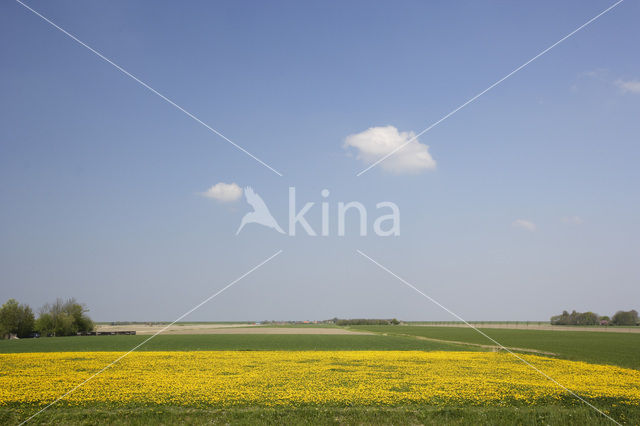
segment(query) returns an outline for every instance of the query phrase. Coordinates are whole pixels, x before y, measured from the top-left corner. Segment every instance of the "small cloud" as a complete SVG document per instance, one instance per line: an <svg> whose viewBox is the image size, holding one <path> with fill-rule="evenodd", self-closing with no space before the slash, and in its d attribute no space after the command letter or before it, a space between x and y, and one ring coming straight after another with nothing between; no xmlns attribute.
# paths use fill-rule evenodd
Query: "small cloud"
<svg viewBox="0 0 640 426"><path fill-rule="evenodd" d="M617 79L614 83L617 87L619 87L623 93L627 93L640 94L640 80L633 80L625 81L621 79Z"/></svg>
<svg viewBox="0 0 640 426"><path fill-rule="evenodd" d="M205 197L214 199L221 202L232 202L237 200L241 197L243 192L242 188L235 183L228 184L221 182L211 187L205 192L200 194Z"/></svg>
<svg viewBox="0 0 640 426"><path fill-rule="evenodd" d="M512 226L524 229L532 232L536 230L536 225L532 222L528 220L522 219L518 219L513 222L512 221Z"/></svg>
<svg viewBox="0 0 640 426"><path fill-rule="evenodd" d="M572 216L568 217L563 217L562 220L565 223L575 225L580 225L584 223L584 221L581 217L577 216Z"/></svg>
<svg viewBox="0 0 640 426"><path fill-rule="evenodd" d="M436 162L428 151L428 146L421 143L416 139L412 140L416 134L412 132L399 132L397 127L390 126L372 127L360 133L350 135L345 138L344 148L354 147L357 151L356 158L366 164L372 164L399 147L406 145L384 160L379 163L382 168L393 173L416 173L436 168Z"/></svg>

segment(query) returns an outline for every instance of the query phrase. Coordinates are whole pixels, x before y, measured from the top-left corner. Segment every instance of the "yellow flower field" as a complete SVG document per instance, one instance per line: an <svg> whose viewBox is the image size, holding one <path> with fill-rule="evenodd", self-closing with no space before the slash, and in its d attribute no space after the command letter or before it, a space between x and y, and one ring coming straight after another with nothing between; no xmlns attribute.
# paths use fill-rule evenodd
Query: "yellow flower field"
<svg viewBox="0 0 640 426"><path fill-rule="evenodd" d="M343 405L385 405L423 403L435 405L458 404L495 404L519 402L529 404L568 398L565 391L509 354L484 352L341 351L267 351L263 352L211 351L172 352L134 352L89 382L65 399L70 405L99 402L114 403L197 405L208 404L217 406L326 404ZM23 403L45 404L57 398L117 358L122 353L110 352L66 352L54 353L0 354L0 405ZM596 398L602 397L619 399L621 403L640 404L640 371L528 355L523 357L549 375L583 397Z"/></svg>

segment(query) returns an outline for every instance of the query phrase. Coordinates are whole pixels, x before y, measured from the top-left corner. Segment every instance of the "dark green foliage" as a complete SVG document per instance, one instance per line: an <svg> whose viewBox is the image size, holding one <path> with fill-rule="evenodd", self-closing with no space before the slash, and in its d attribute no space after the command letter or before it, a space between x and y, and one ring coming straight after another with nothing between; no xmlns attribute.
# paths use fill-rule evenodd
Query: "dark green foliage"
<svg viewBox="0 0 640 426"><path fill-rule="evenodd" d="M81 333L92 331L94 327L93 321L86 315L88 311L84 305L78 303L72 298L64 301L58 298L54 304L47 304L42 307L36 324L36 329L44 336L69 336Z"/></svg>
<svg viewBox="0 0 640 426"><path fill-rule="evenodd" d="M614 325L629 326L633 326L638 325L638 313L635 309L630 311L619 311L613 315L612 322Z"/></svg>
<svg viewBox="0 0 640 426"><path fill-rule="evenodd" d="M587 312L581 313L574 310L570 315L566 310L560 315L555 316L551 318L551 325L597 325L600 323L600 319L598 315L592 312Z"/></svg>
<svg viewBox="0 0 640 426"><path fill-rule="evenodd" d="M0 338L6 335L13 334L20 338L27 337L34 331L34 322L35 322L33 313L30 307L24 304L20 304L14 299L9 299L0 309Z"/></svg>

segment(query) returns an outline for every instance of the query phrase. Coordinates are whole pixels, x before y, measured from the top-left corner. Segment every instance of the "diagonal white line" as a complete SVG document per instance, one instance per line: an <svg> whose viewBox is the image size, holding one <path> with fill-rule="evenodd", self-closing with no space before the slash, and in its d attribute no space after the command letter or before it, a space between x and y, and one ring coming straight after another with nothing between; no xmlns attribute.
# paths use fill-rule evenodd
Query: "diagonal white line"
<svg viewBox="0 0 640 426"><path fill-rule="evenodd" d="M111 363L92 375L88 378L58 398L28 418L19 424L23 425L67 396L74 392L79 388L99 375L148 342L155 337L165 331L177 322L181 320L223 292L253 272L270 261L283 252L279 249L277 252L239 277L234 280L224 287L201 302L183 314L171 323L160 330L116 359Z"/></svg>
<svg viewBox="0 0 640 426"><path fill-rule="evenodd" d="M625 0L619 0L611 6L604 10L594 17L559 40L500 79L450 112L413 137L358 173L356 176L358 177L388 158L422 135L429 131L433 128L476 100L480 97L536 60L548 52L552 49L592 23L599 18L610 11Z"/></svg>
<svg viewBox="0 0 640 426"><path fill-rule="evenodd" d="M376 265L380 268L394 277L410 288L414 290L424 297L444 310L477 332L497 345L502 349L506 351L522 362L554 383L602 415L616 424L621 425L618 422L592 404L587 401L574 392L551 377L517 354L512 351L465 320L457 314L446 307L439 302L423 292L384 266L361 251L357 249L356 252L364 257Z"/></svg>
<svg viewBox="0 0 640 426"><path fill-rule="evenodd" d="M15 1L24 7L69 37L129 77L182 112L195 121L200 124L226 141L276 174L282 177L283 175L278 171L264 162L241 146L231 140L220 132L201 120L197 117L167 97L114 62L67 31L56 24L20 0Z"/></svg>

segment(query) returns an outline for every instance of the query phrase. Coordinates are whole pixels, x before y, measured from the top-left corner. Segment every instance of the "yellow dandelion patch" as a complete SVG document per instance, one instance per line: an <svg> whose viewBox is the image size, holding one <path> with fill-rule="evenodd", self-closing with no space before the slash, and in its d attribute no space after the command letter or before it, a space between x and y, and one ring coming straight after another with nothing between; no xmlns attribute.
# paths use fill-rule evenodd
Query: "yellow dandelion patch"
<svg viewBox="0 0 640 426"><path fill-rule="evenodd" d="M354 351L195 351L133 352L64 399L69 404L116 403L232 406L237 405L262 405L273 406L311 404L366 405L429 404L434 405L459 404L498 404L517 402L527 404L571 398L566 391L509 354L484 352ZM45 404L54 400L115 360L122 353L112 352L64 352L53 353L0 354L0 405L23 403ZM629 404L640 404L640 371L529 355L522 355L526 360L584 398L614 398Z"/></svg>

